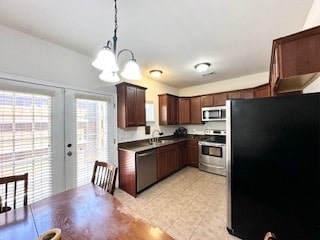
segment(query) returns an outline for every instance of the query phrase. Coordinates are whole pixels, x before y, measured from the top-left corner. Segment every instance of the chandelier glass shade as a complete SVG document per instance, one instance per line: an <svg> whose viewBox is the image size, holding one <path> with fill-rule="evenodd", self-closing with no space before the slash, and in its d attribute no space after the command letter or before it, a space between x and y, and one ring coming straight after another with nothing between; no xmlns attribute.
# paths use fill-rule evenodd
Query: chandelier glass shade
<svg viewBox="0 0 320 240"><path fill-rule="evenodd" d="M121 73L122 77L129 80L138 80L142 78L139 66L136 61L136 60L132 51L128 49L123 49L116 55L117 33L117 26L118 28L117 19L117 2L118 1L114 0L115 6L115 26L114 30L113 43L109 40L103 48L98 54L97 58L92 62L92 66L98 69L103 71L99 76L100 79L107 82L119 82L120 80L118 73L120 69L118 65L118 61L120 54L126 51L130 52L131 58L126 64Z"/></svg>
<svg viewBox="0 0 320 240"><path fill-rule="evenodd" d="M98 54L97 58L92 62L92 65L96 68L100 70L106 71L117 72L119 71L119 67L117 65L114 53L113 52L110 47L104 47Z"/></svg>
<svg viewBox="0 0 320 240"><path fill-rule="evenodd" d="M127 62L125 66L123 71L121 72L121 76L125 78L126 79L134 80L138 80L141 79L141 75L139 66L136 61L135 59L132 59L128 62Z"/></svg>
<svg viewBox="0 0 320 240"><path fill-rule="evenodd" d="M109 82L119 82L120 80L119 76L118 76L117 72L107 71L109 70L104 70L99 76L99 77L102 81Z"/></svg>

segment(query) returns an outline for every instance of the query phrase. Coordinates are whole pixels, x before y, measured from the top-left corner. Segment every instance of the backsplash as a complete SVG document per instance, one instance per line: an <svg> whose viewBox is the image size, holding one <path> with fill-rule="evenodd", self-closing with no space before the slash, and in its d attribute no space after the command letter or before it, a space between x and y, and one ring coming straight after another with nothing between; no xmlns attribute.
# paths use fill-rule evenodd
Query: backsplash
<svg viewBox="0 0 320 240"><path fill-rule="evenodd" d="M117 135L118 133L118 143L148 139L152 137L152 132L155 130L159 130L163 132L163 136L170 136L174 134L175 130L182 126L186 128L189 134L204 135L205 128L206 129L214 129L225 130L226 128L226 124L225 120L220 122L206 122L205 124L189 125L181 125L165 126L161 126L157 125L154 123L147 123L147 125L151 127L150 132L150 134L145 134L145 127L135 127L123 129L118 128ZM155 136L158 136L158 133L156 133Z"/></svg>
<svg viewBox="0 0 320 240"><path fill-rule="evenodd" d="M204 135L205 128L206 129L210 129L225 130L226 128L226 122L224 121L212 121L210 122L205 122L205 124L189 125L183 125L187 130L189 135L190 134Z"/></svg>
<svg viewBox="0 0 320 240"><path fill-rule="evenodd" d="M157 125L154 123L147 123L148 126L150 126L150 134L145 134L145 126L128 128L124 129L118 128L117 132L118 136L118 143L147 139L152 138L152 132L155 130L160 130L160 132L164 132L162 136L168 136L173 135L175 130L179 127L178 125L172 126L161 126ZM159 136L156 132L154 137Z"/></svg>

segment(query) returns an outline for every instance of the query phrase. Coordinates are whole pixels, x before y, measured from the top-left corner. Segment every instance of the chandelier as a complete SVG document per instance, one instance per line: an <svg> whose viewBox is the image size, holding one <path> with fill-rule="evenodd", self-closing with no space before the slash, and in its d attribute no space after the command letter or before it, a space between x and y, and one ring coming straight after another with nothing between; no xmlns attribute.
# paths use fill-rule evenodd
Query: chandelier
<svg viewBox="0 0 320 240"><path fill-rule="evenodd" d="M107 44L103 48L98 54L97 58L91 64L96 68L103 71L99 76L100 79L107 82L119 82L120 80L118 73L120 69L119 70L118 62L119 56L124 52L129 52L131 56L130 60L126 64L121 73L122 77L129 80L137 80L141 79L141 75L139 66L136 61L136 60L132 51L128 49L124 49L120 50L118 54L116 54L117 36L117 30L118 26L117 19L117 13L118 11L117 6L117 2L118 1L114 0L115 15L114 16L114 24L115 22L113 41L108 40Z"/></svg>

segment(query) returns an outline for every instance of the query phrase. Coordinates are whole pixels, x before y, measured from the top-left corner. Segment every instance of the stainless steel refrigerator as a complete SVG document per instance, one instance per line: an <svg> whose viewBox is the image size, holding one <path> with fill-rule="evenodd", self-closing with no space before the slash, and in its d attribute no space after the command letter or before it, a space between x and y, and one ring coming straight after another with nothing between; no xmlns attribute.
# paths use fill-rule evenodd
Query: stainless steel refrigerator
<svg viewBox="0 0 320 240"><path fill-rule="evenodd" d="M233 100L227 102L227 167L228 193L227 228L230 233L242 239L262 240L266 232L273 232L278 239L320 239L320 148L319 143L320 131L320 94L307 94L302 95L246 100Z"/></svg>

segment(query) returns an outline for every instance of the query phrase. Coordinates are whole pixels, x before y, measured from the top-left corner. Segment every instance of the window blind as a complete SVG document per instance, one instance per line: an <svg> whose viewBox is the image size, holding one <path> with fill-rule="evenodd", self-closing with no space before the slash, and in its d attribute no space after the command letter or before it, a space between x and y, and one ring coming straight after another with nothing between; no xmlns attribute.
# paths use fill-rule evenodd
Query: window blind
<svg viewBox="0 0 320 240"><path fill-rule="evenodd" d="M52 167L51 118L51 96L27 93L0 90L0 177L23 174L28 172L28 204L52 195ZM0 195L2 195L4 190L0 188ZM19 206L19 201L23 200L18 200L17 206Z"/></svg>
<svg viewBox="0 0 320 240"><path fill-rule="evenodd" d="M85 99L77 98L76 101L76 185L79 186L87 183L91 181L93 170L95 160L109 162L113 155L113 115L109 113L112 109L112 104L107 101L101 101L89 99Z"/></svg>

